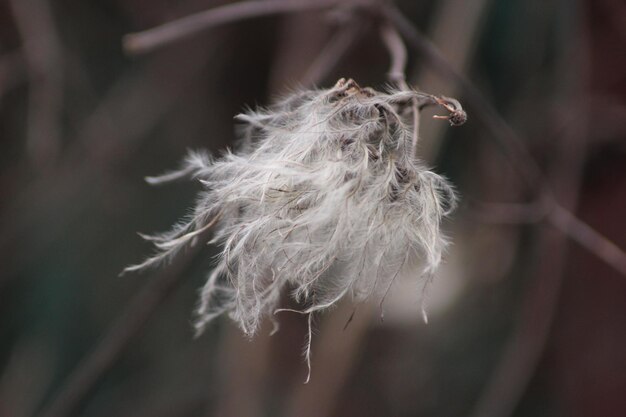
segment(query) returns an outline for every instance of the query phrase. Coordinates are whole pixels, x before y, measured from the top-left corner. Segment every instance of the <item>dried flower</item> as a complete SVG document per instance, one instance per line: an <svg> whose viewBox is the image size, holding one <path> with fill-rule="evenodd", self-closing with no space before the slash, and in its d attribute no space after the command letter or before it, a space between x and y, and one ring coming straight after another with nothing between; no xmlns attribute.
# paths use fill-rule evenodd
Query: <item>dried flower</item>
<svg viewBox="0 0 626 417"><path fill-rule="evenodd" d="M126 271L139 270L165 260L186 245L194 244L198 235L209 227L215 227L213 242L223 246L217 265L210 275L202 293L196 326L199 332L214 318L225 312L250 336L256 332L263 316L274 314L283 288L290 287L294 298L304 306L302 313L311 313L331 307L347 295L357 302L386 292L401 272L430 277L440 264L446 241L440 230L441 219L455 207L455 195L451 186L445 179L424 167L414 156L411 147L413 133L411 108L417 99L419 105L438 104L453 110L455 121L464 115L457 102L414 91L377 92L342 79L332 89L296 92L269 109L236 116L242 124L243 139L239 149L214 160L204 153L190 153L181 170L148 179L152 185L184 177L197 178L203 185L193 216L167 233L144 237L153 242L159 252L141 264L129 267Z"/></svg>

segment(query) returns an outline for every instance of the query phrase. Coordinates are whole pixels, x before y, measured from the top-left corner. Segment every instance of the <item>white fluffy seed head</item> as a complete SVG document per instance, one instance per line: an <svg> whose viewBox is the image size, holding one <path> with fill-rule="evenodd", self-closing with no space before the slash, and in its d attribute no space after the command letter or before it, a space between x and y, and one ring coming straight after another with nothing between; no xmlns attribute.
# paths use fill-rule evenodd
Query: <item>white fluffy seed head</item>
<svg viewBox="0 0 626 417"><path fill-rule="evenodd" d="M427 169L412 155L411 144L413 135L411 104L424 95L413 91L394 91L383 93L360 87L352 81L340 80L332 89L296 92L270 108L240 115L242 141L239 149L214 160L203 153L191 153L179 171L148 179L151 184L186 177L198 179L203 187L192 216L165 234L145 237L153 242L158 250L157 255L126 270L137 270L159 263L194 241L205 229L215 226L213 241L222 247L217 264L202 291L196 325L199 332L214 318L225 312L249 335L254 335L263 316L275 313L283 288L289 288L293 297L310 313L328 308L347 296L358 302L385 293L399 274L430 277L438 267L447 243L440 230L441 219L455 208L455 195L452 187L444 178Z"/></svg>

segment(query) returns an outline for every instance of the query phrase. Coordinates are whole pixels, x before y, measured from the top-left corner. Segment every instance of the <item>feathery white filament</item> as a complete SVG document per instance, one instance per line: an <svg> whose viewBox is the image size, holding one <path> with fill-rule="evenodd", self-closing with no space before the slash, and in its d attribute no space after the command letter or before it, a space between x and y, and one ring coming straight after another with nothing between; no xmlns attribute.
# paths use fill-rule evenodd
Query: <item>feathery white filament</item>
<svg viewBox="0 0 626 417"><path fill-rule="evenodd" d="M304 306L302 313L310 314L331 307L346 295L357 301L386 293L399 273L431 276L440 263L446 241L440 230L441 218L454 209L455 197L452 187L445 179L424 167L411 153L413 133L411 107L412 98L432 100L432 96L413 91L378 92L341 80L332 89L296 93L268 109L241 115L236 118L244 124L242 148L214 160L202 153L191 153L180 170L147 180L153 184L185 177L197 178L204 187L191 218L167 233L148 237L159 251L156 256L126 270L136 270L159 263L197 239L199 233L212 225L216 228L213 241L222 247L218 263L202 291L196 326L199 332L214 318L227 312L249 336L258 329L261 318L276 311L283 287L289 288L293 297Z"/></svg>

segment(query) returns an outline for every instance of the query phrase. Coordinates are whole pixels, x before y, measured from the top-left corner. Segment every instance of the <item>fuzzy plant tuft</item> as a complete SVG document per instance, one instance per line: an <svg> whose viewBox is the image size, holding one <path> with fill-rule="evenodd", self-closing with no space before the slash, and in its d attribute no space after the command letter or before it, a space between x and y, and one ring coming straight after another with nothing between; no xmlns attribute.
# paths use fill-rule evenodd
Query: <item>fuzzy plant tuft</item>
<svg viewBox="0 0 626 417"><path fill-rule="evenodd" d="M203 187L192 215L167 233L143 237L152 242L158 251L143 263L129 267L125 271L140 270L163 262L188 245L199 244L198 239L208 227L214 229L212 242L222 247L217 263L201 293L201 301L197 313L196 328L200 332L217 316L226 313L251 337L258 330L261 319L276 312L284 288L303 307L299 312L309 314L329 308L346 296L357 302L375 296L383 298L398 275L412 275L427 283L441 262L447 242L440 229L441 219L454 209L456 199L452 186L442 177L426 168L414 155L414 110L427 105L441 105L451 112L446 118L453 124L463 123L466 115L455 100L435 97L421 92L393 90L385 93L359 87L354 81L342 79L331 89L296 92L269 108L238 115L242 140L237 150L226 152L216 160L201 152L190 153L180 170L147 179L152 185L186 177L198 180Z"/></svg>

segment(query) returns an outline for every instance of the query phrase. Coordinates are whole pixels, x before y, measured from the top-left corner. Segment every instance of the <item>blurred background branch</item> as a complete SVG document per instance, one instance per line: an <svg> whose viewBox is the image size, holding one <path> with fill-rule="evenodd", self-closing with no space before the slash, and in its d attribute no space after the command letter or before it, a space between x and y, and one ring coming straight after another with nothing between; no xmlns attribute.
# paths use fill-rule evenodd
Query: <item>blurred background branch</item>
<svg viewBox="0 0 626 417"><path fill-rule="evenodd" d="M15 24L20 34L29 82L28 112L26 122L26 142L32 163L35 168L40 168L54 163L60 151L61 143L61 115L63 103L63 56L61 42L58 38L54 20L50 6L47 0L11 0L11 6Z"/></svg>

